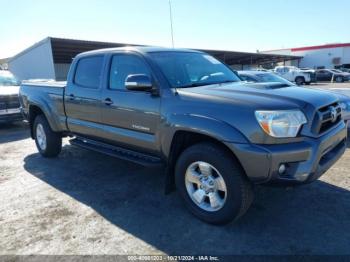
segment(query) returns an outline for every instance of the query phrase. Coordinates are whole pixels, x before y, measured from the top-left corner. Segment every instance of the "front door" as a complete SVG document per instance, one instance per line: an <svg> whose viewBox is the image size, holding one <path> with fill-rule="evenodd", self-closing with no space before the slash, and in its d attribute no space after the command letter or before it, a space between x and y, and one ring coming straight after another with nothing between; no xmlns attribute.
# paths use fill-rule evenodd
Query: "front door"
<svg viewBox="0 0 350 262"><path fill-rule="evenodd" d="M104 124L104 133L103 137L112 143L138 150L158 152L157 147L157 137L158 127L160 120L160 97L151 95L148 91L133 91L125 89L125 81L128 75L137 74L147 74L152 80L152 74L150 68L142 56L136 54L126 53L119 53L111 57L108 80L102 94L102 120Z"/></svg>
<svg viewBox="0 0 350 262"><path fill-rule="evenodd" d="M319 70L317 73L317 80L322 81L330 81L332 79L332 75L329 71L325 70Z"/></svg>

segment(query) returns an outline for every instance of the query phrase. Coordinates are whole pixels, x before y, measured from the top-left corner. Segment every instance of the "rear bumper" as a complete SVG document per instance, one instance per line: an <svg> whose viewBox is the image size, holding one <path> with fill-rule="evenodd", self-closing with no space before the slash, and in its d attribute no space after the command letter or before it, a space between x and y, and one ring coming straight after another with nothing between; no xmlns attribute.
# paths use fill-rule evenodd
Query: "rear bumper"
<svg viewBox="0 0 350 262"><path fill-rule="evenodd" d="M311 182L317 179L331 167L343 154L346 148L347 130L344 122L340 122L335 128L326 134L319 138L307 138L302 142L289 144L271 145L238 144L226 143L236 155L250 180L256 183L271 183L294 184L299 184ZM282 164L286 167L286 171L280 174L279 169Z"/></svg>

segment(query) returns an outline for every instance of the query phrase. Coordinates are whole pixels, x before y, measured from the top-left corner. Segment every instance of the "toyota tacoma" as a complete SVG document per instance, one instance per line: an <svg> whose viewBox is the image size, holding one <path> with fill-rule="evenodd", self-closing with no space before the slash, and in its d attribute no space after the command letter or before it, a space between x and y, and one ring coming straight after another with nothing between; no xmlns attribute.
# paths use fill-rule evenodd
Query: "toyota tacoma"
<svg viewBox="0 0 350 262"><path fill-rule="evenodd" d="M305 184L316 180L338 160L345 151L347 133L338 99L335 95L323 91L286 85L282 83L243 83L233 70L208 54L198 51L149 47L130 47L90 51L78 55L74 58L66 82L24 82L20 88L20 100L23 114L30 124L31 134L42 157L55 157L61 152L62 137L71 137L71 144L148 166L164 166L166 192L178 190L189 210L197 217L209 223L219 224L235 220L244 214L253 201L253 184Z"/></svg>

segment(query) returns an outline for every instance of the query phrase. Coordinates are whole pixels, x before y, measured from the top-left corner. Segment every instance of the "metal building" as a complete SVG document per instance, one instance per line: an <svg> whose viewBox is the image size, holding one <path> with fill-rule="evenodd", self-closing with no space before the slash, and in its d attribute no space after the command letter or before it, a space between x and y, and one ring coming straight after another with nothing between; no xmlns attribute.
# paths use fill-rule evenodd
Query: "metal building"
<svg viewBox="0 0 350 262"><path fill-rule="evenodd" d="M300 61L299 66L317 69L328 68L346 68L350 69L350 43L342 43L340 44L330 44L314 46L303 47L282 49L265 51L263 52L269 54L273 53L274 54L302 56L303 57Z"/></svg>
<svg viewBox="0 0 350 262"><path fill-rule="evenodd" d="M9 59L8 64L9 69L19 80L36 79L46 79L65 80L72 60L76 55L82 52L98 49L115 47L134 46L130 44L77 40L48 37L37 43ZM233 68L238 70L262 66L270 68L278 63L293 60L298 61L302 58L299 56L276 54L270 54L239 52L218 50L204 50L200 50L210 54L229 65Z"/></svg>

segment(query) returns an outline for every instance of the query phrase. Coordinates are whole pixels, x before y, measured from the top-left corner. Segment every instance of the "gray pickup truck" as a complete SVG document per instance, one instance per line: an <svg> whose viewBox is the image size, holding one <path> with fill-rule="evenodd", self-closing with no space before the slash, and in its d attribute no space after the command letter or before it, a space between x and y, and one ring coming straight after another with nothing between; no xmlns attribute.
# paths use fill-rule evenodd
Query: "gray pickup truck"
<svg viewBox="0 0 350 262"><path fill-rule="evenodd" d="M69 143L148 166L164 165L166 193L176 188L190 211L199 218L210 223L227 223L243 215L249 207L253 199L253 184L304 184L316 180L341 157L346 147L347 132L337 97L329 93L307 88L291 87L278 83L263 83L249 84L241 81L233 71L213 57L205 53L189 50L146 47L133 47L98 50L79 54L73 61L66 83L55 82L23 83L20 88L20 98L23 114L29 122L32 136L40 153L45 157L56 157L61 151L62 137L72 137Z"/></svg>

